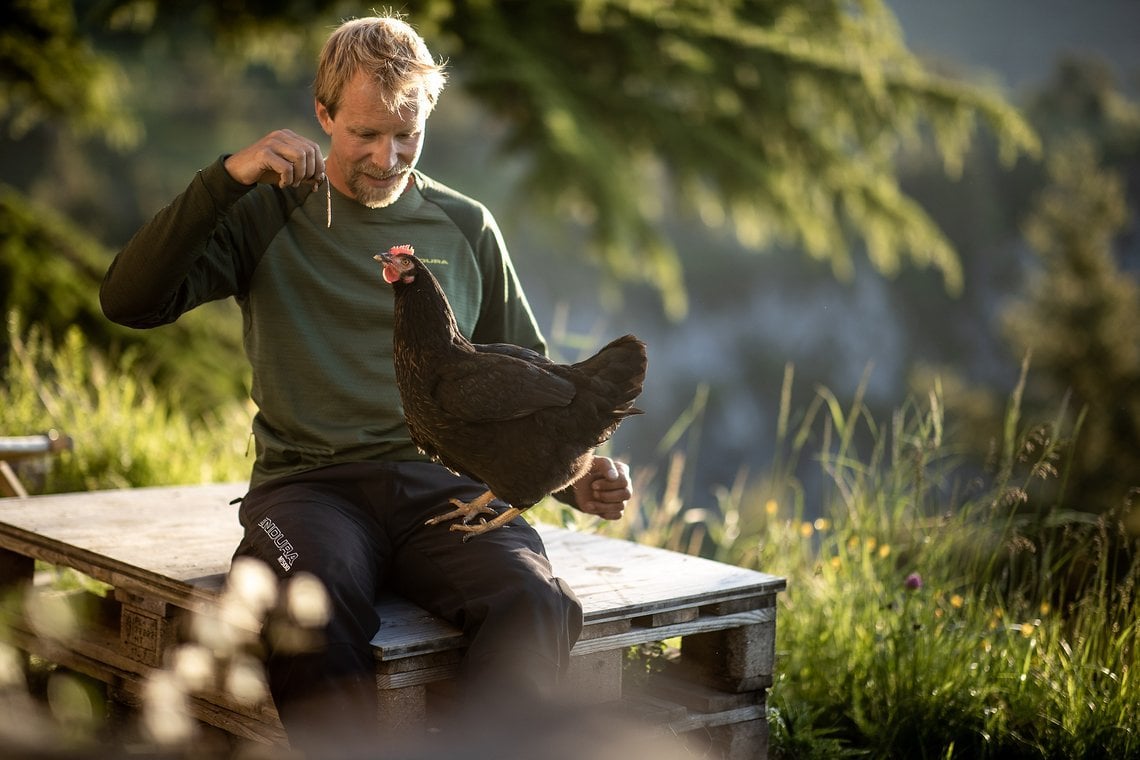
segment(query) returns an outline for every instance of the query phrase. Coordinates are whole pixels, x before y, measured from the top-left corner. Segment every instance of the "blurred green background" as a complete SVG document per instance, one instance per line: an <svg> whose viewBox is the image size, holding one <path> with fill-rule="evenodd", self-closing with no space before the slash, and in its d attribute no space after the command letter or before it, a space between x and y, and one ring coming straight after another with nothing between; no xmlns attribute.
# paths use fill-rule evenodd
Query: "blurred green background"
<svg viewBox="0 0 1140 760"><path fill-rule="evenodd" d="M685 499L699 506L743 472L764 470L773 456L781 378L788 363L796 368L793 410L823 387L883 414L937 380L980 468L1002 430L1001 406L1030 354L1025 410L1052 417L1061 402L1085 412L1069 507L1094 513L1118 505L1140 481L1140 327L1137 319L1135 218L1140 160L1140 114L1136 103L1140 54L1128 36L1140 19L1135 2L971 2L776 0L769 2L473 2L426 0L401 6L438 54L449 59L452 82L431 120L421 169L487 204L499 218L526 288L556 354L568 360L621 332L635 332L650 343L650 376L641 405L650 413L619 431L612 450L637 466L678 445L688 453ZM326 1L273 3L21 0L1 33L0 305L20 334L33 325L59 340L73 326L114 363L125 357L192 416L244 397L247 382L234 307L221 303L154 332L136 333L109 326L94 306L97 283L115 250L205 164L279 126L320 137L308 91L316 50L338 19L369 12L365 5Z"/></svg>
<svg viewBox="0 0 1140 760"><path fill-rule="evenodd" d="M533 516L783 575L776 680L768 694L771 757L1140 757L1135 670L1140 569L1140 245L1135 224L1140 197L1140 5L1132 0L955 0L764 0L419 0L400 6L450 66L452 82L431 119L421 169L487 204L496 215L555 356L570 360L630 331L649 342L650 370L639 417L622 426L609 448L634 466L636 495L622 522L607 523L544 503ZM320 138L308 89L317 49L336 22L370 6L323 0L14 0L0 34L0 337L0 436L59 429L75 437L75 451L23 476L33 492L243 479L250 468L248 380L235 305L214 303L164 328L139 333L111 326L97 310L97 286L115 251L206 164L280 126ZM671 656L668 643L630 659L626 667L653 669Z"/></svg>

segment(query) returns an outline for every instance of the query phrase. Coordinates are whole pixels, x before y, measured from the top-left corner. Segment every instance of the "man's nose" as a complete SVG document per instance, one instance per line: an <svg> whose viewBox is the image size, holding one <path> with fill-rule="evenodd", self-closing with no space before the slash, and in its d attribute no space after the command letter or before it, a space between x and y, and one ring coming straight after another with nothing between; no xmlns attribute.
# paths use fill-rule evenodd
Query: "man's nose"
<svg viewBox="0 0 1140 760"><path fill-rule="evenodd" d="M381 168L385 171L389 171L395 168L399 163L399 156L395 140L390 137L383 137L377 141L371 156L374 165Z"/></svg>

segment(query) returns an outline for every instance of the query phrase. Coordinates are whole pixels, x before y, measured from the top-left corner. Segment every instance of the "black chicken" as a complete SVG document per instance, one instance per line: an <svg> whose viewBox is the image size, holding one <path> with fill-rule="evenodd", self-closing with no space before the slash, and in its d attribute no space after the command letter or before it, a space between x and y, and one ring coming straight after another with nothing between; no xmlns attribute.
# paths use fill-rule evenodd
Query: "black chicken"
<svg viewBox="0 0 1140 760"><path fill-rule="evenodd" d="M646 345L631 334L615 340L592 357L572 365L557 364L537 352L511 344L472 344L459 332L450 304L437 280L409 246L397 246L374 257L382 263L384 279L393 285L395 298L394 359L396 378L411 439L424 453L454 471L482 482L489 490L471 503L453 499L454 510L428 520L428 525L463 516L450 530L467 532L463 541L504 525L549 494L567 487L587 472L594 448L608 440L625 417L643 413L632 405L642 388L647 366ZM475 516L496 513L487 505L496 497L511 507L492 519L470 524Z"/></svg>

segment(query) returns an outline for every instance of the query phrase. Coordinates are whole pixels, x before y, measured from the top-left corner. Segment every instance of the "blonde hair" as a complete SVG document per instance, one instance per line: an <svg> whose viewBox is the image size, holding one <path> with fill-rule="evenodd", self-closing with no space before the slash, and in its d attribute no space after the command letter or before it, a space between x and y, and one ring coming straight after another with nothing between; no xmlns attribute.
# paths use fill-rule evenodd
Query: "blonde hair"
<svg viewBox="0 0 1140 760"><path fill-rule="evenodd" d="M345 87L358 72L364 72L372 77L389 109L394 112L410 104L423 105L426 109L425 116L433 109L446 82L443 61L436 62L422 37L407 23L395 14L352 19L344 22L330 35L321 52L313 88L315 97L334 117Z"/></svg>

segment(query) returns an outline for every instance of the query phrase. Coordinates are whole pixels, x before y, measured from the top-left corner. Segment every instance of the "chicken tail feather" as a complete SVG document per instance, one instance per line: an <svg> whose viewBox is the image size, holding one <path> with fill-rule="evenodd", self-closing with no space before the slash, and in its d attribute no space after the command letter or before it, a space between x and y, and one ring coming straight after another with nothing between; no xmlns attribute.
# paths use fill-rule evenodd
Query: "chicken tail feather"
<svg viewBox="0 0 1140 760"><path fill-rule="evenodd" d="M612 407L610 411L619 418L642 413L632 402L641 394L647 368L646 344L632 335L626 335L612 341L591 357L575 365L592 378L591 385L600 398L604 398Z"/></svg>

